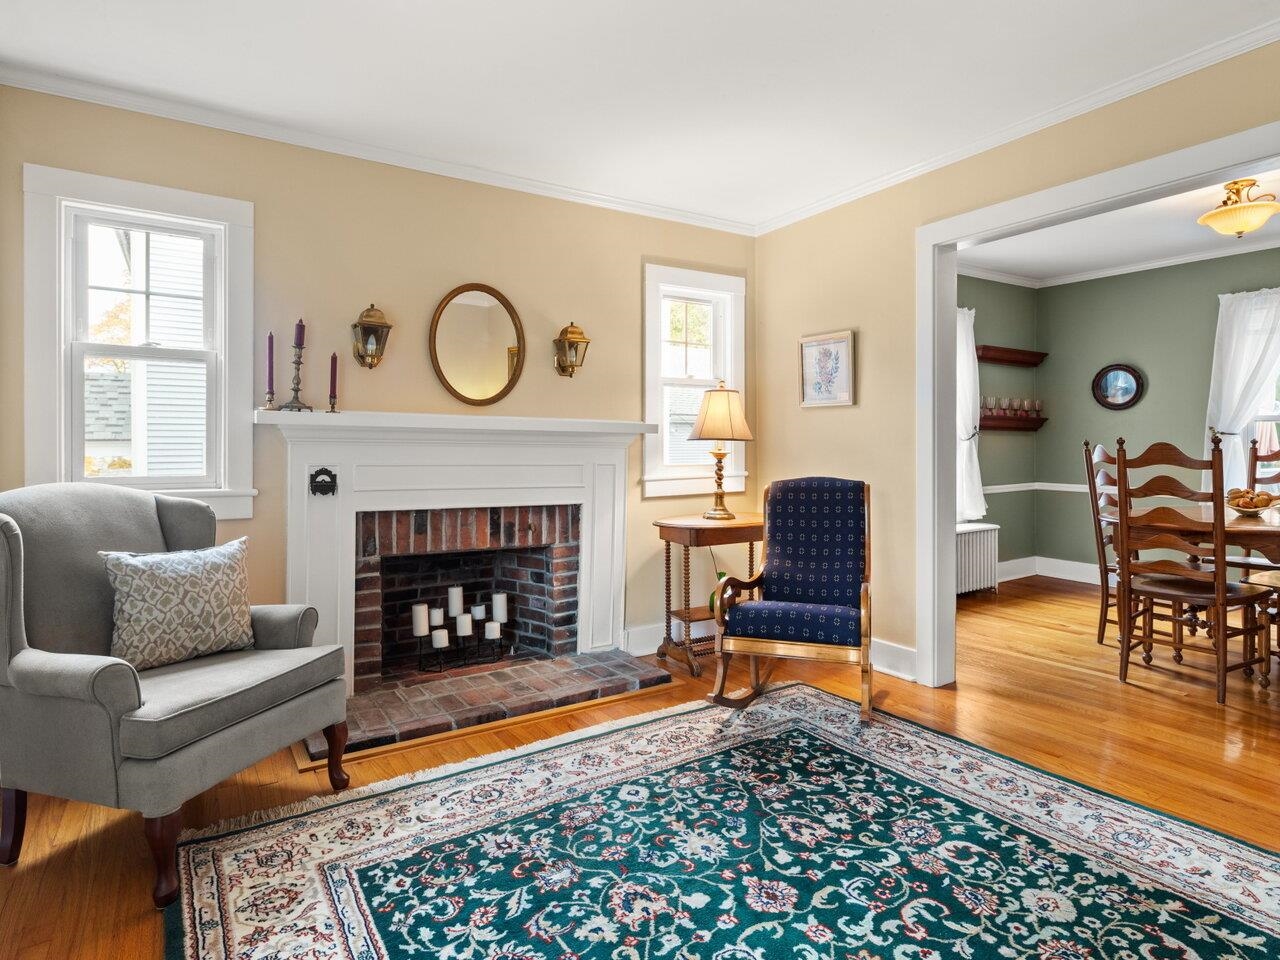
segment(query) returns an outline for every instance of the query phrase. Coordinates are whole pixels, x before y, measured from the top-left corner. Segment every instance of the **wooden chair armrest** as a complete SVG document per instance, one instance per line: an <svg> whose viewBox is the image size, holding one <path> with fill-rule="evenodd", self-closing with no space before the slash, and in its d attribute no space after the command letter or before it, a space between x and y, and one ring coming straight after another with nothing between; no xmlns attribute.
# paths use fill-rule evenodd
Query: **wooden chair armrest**
<svg viewBox="0 0 1280 960"><path fill-rule="evenodd" d="M760 587L763 582L763 569L747 580L736 577L730 576L721 581L714 594L714 614L717 625L724 630L728 610L737 602L742 593Z"/></svg>

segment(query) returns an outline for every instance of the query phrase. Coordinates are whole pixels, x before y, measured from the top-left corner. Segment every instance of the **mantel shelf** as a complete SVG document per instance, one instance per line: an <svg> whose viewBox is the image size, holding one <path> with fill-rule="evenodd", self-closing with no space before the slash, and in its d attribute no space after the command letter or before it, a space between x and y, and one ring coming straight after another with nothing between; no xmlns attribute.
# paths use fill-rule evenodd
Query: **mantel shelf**
<svg viewBox="0 0 1280 960"><path fill-rule="evenodd" d="M977 360L983 362L1025 367L1038 367L1049 354L1043 352L993 345L981 344L976 347Z"/></svg>
<svg viewBox="0 0 1280 960"><path fill-rule="evenodd" d="M1037 431L1047 422L1048 418L1038 416L998 415L982 415L980 419L980 431Z"/></svg>
<svg viewBox="0 0 1280 960"><path fill-rule="evenodd" d="M656 424L626 421L367 411L344 411L333 414L321 411L294 412L258 408L253 419L256 424L276 426L288 439L317 440L436 439L518 439L525 442L628 443L637 436L658 431Z"/></svg>

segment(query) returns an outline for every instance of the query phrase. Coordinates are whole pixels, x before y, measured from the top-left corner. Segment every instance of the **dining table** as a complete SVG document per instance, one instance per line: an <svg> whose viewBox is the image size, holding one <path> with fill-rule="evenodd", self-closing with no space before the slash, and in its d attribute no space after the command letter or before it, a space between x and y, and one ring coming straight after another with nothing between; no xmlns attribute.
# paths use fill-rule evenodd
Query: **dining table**
<svg viewBox="0 0 1280 960"><path fill-rule="evenodd" d="M1280 508L1270 508L1257 517L1242 515L1227 507L1225 538L1227 546L1259 553L1269 561L1280 564ZM1133 524L1133 530L1139 537L1156 533L1171 533L1191 542L1209 542L1202 525L1213 522L1213 507L1209 503L1195 506L1163 507L1155 518L1148 524ZM1118 523L1118 514L1112 509L1103 511L1100 516L1101 522L1113 524Z"/></svg>

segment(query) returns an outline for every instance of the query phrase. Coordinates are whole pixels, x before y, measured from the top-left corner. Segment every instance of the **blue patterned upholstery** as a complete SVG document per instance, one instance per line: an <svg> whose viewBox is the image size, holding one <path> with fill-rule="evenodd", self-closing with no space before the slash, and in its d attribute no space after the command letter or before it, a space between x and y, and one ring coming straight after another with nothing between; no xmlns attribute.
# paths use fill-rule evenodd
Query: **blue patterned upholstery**
<svg viewBox="0 0 1280 960"><path fill-rule="evenodd" d="M737 603L727 611L726 632L732 636L856 646L861 645L861 587L865 565L865 507L863 482L827 477L813 477L778 481L770 485L765 511L767 545L760 600Z"/></svg>
<svg viewBox="0 0 1280 960"><path fill-rule="evenodd" d="M772 600L742 601L728 609L726 620L726 633L731 636L847 646L861 646L861 607L809 604Z"/></svg>

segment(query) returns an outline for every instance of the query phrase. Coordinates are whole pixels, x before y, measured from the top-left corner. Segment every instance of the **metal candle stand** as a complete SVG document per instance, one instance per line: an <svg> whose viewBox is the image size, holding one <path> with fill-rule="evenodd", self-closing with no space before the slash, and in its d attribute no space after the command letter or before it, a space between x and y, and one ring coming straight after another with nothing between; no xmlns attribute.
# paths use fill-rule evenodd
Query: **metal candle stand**
<svg viewBox="0 0 1280 960"><path fill-rule="evenodd" d="M503 637L487 640L475 629L478 624L488 621L477 621L473 626L472 634L464 637L456 634L453 628L448 628L450 636L449 646L437 648L430 645L431 638L430 633L418 637L418 668L420 672L443 673L447 667L458 667L499 662L503 655ZM490 648L487 658L481 659L481 650L484 646ZM427 667L428 653L433 654L434 666Z"/></svg>
<svg viewBox="0 0 1280 960"><path fill-rule="evenodd" d="M312 411L313 407L304 403L300 399L300 392L301 384L300 369L302 365L302 353L304 347L293 345L294 357L293 361L294 371L292 383L292 396L291 400L281 405L279 409L283 411ZM268 400L274 399L273 394Z"/></svg>

